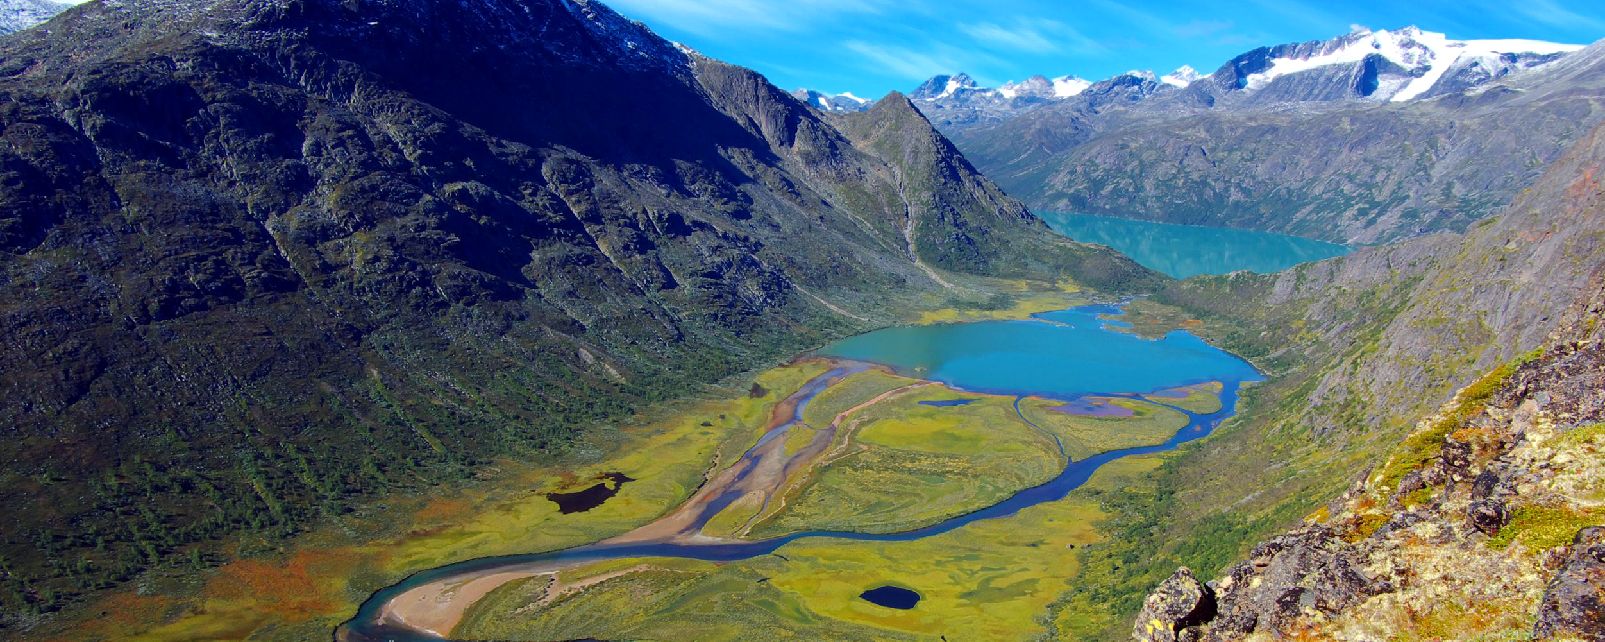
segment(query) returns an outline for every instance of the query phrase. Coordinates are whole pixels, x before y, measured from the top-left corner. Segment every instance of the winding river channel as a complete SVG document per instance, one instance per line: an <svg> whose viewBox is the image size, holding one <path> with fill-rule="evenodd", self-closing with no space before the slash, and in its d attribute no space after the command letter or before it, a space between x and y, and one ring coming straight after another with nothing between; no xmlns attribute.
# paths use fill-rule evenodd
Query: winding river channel
<svg viewBox="0 0 1605 642"><path fill-rule="evenodd" d="M1206 436L1235 412L1240 385L1260 379L1248 363L1180 330L1155 341L1120 331L1104 318L1121 311L1115 306L1087 306L1020 321L995 321L888 329L848 339L819 352L837 365L800 388L777 407L771 429L736 462L722 470L676 511L625 535L568 550L477 559L419 572L372 595L336 634L337 639L356 642L441 640L455 618L438 627L400 613L407 604L423 604L476 580L491 588L509 581L593 561L645 557L672 557L711 561L736 561L770 554L798 540L814 538L869 542L910 541L950 532L977 521L1006 518L1032 506L1057 501L1087 482L1101 466L1121 458L1165 451ZM826 531L808 531L765 540L739 541L699 536L700 529L727 505L750 492L768 496L779 486L765 481L785 474L764 470L785 467L797 457L784 454L785 432L800 422L808 403L833 383L873 365L887 366L902 374L972 392L1041 397L1072 402L1091 396L1131 396L1211 381L1222 383L1220 410L1204 414L1168 406L1187 415L1187 424L1163 444L1112 451L1070 462L1051 481L1020 491L993 505L914 530L885 534ZM832 439L833 424L803 450Z"/></svg>

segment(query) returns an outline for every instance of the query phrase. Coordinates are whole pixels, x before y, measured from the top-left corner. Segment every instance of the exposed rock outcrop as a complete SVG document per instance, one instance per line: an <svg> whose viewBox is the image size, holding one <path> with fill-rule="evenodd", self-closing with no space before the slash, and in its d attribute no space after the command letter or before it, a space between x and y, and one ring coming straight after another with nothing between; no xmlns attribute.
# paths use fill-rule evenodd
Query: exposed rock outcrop
<svg viewBox="0 0 1605 642"><path fill-rule="evenodd" d="M1561 639L1605 640L1605 527L1589 527L1579 532L1566 553L1561 569L1550 583L1540 604L1534 634L1536 640Z"/></svg>
<svg viewBox="0 0 1605 642"><path fill-rule="evenodd" d="M1146 598L1133 631L1134 638L1146 642L1174 642L1198 639L1197 627L1216 618L1216 596L1212 588L1199 581L1188 568L1182 567Z"/></svg>
<svg viewBox="0 0 1605 642"><path fill-rule="evenodd" d="M1495 370L1464 390L1343 497L1298 529L1260 544L1246 561L1230 567L1212 584L1219 614L1196 627L1200 640L1234 640L1254 637L1356 640L1394 639L1400 636L1457 639L1530 635L1542 639L1605 639L1605 495L1605 342L1599 327L1605 294L1596 287L1593 295L1564 315L1568 320L1541 351ZM1167 600L1175 591L1166 584L1151 599ZM1137 622L1140 635L1147 613Z"/></svg>

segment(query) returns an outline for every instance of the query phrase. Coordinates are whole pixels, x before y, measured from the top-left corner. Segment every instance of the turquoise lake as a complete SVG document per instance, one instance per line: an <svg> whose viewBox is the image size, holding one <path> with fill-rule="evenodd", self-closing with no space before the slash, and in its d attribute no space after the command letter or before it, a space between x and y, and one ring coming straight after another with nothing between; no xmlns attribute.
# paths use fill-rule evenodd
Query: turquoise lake
<svg viewBox="0 0 1605 642"><path fill-rule="evenodd" d="M1099 316L1121 313L1119 307L1095 305L1037 315L1032 320L979 322L890 328L842 340L819 351L823 355L883 364L909 375L937 381L965 390L1006 394L1031 394L1067 400L1089 393L1122 393L1145 392L1206 381L1247 381L1259 378L1251 365L1185 331L1175 331L1156 341L1105 328L1119 321L1102 321Z"/></svg>
<svg viewBox="0 0 1605 642"><path fill-rule="evenodd" d="M1181 330L1154 341L1115 331L1122 323L1099 318L1122 313L1117 305L1093 305L1036 315L1033 319L890 328L847 339L822 349L819 354L888 365L902 372L975 392L1045 396L1068 401L1089 394L1136 394L1207 381L1222 381L1221 408L1208 414L1179 409L1189 422L1165 443L1106 452L1068 462L1060 474L1044 484L1024 489L995 504L914 530L890 533L807 531L772 539L747 541L646 542L617 544L597 543L556 551L475 559L419 572L394 585L375 592L343 626L339 638L351 642L438 642L441 638L386 620L383 608L415 586L561 562L577 564L614 559L668 557L727 562L774 554L793 542L804 539L876 542L913 541L950 532L977 521L1008 518L1027 508L1062 499L1088 481L1103 465L1122 458L1167 451L1207 435L1235 412L1240 384L1262 379L1248 363ZM861 597L893 609L916 607L920 598L916 591L888 585L867 588ZM801 420L804 404L825 389L833 376L854 365L848 364L815 378L798 391L806 397L794 410L794 422Z"/></svg>
<svg viewBox="0 0 1605 642"><path fill-rule="evenodd" d="M1305 238L1259 231L1171 224L1091 215L1056 213L1038 213L1052 229L1076 241L1105 245L1123 253L1145 266L1176 278L1184 278L1204 274L1223 274L1243 270L1264 273L1277 272L1299 264L1344 255L1351 251L1347 246Z"/></svg>

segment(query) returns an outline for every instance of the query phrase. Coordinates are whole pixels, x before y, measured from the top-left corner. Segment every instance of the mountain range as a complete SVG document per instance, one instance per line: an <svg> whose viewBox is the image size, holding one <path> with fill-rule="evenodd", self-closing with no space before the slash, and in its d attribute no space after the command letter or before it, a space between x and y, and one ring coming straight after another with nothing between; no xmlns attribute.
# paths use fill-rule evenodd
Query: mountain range
<svg viewBox="0 0 1605 642"><path fill-rule="evenodd" d="M1065 241L978 173L905 97L891 95L867 112L826 119L751 71L691 53L591 0L210 0L87 3L48 24L0 39L0 320L8 346L0 358L6 480L0 492L14 525L0 534L0 600L9 625L134 576L179 548L247 533L272 540L389 491L453 478L497 456L559 454L593 426L841 336L904 318L916 309L986 297L967 285L982 277L1067 278L1113 291L1149 287L1161 278L1109 250Z"/></svg>
<svg viewBox="0 0 1605 642"><path fill-rule="evenodd" d="M1523 40L1451 40L1442 34L1411 27L1397 30L1358 30L1334 39L1264 47L1237 56L1206 77L1186 69L1161 77L1140 70L1054 94L1045 78L1028 83L1035 91L982 88L966 75L935 77L910 95L986 174L1034 208L1267 230L1356 244L1378 243L1441 230L1459 230L1497 210L1599 120L1598 48Z"/></svg>
<svg viewBox="0 0 1605 642"><path fill-rule="evenodd" d="M444 496L499 460L571 461L589 454L617 422L849 334L904 322L924 310L1005 306L1022 283L1065 284L1127 303L1132 332L1183 327L1253 362L1268 379L1245 389L1239 414L1206 439L1143 461L1132 487L1092 495L1105 538L1076 550L1075 586L1030 582L994 590L1068 590L1039 621L1049 634L1128 636L1159 641L1254 636L1384 638L1426 631L1444 639L1565 633L1588 608L1602 534L1576 528L1597 521L1598 449L1605 233L1605 46L1457 40L1412 28L1256 49L1208 74L1132 72L1100 81L1039 76L989 90L961 73L878 99L779 90L757 72L703 56L592 0L152 0L86 3L36 25L61 7L11 0L1 10L20 30L0 38L0 419L0 506L0 636L49 633L48 618L121 586L155 617L208 602L189 580L216 562L271 555L319 519L377 506L403 492ZM1375 246L1277 274L1238 273L1171 281L1108 249L1058 238L1031 211L1038 207L1275 230ZM1453 605L1474 616L1402 624L1377 615ZM1534 551L1520 548L1534 521L1581 537ZM296 639L268 616L245 629ZM123 614L97 608L76 617L115 619Z"/></svg>
<svg viewBox="0 0 1605 642"><path fill-rule="evenodd" d="M1241 105L1336 101L1402 102L1464 92L1515 72L1541 66L1584 47L1533 40L1457 40L1412 26L1396 30L1357 29L1335 39L1261 47L1232 58L1207 77L1187 65L1161 77L1150 71L1134 70L1097 82L1066 75L1051 79L1041 75L991 88L981 86L967 74L939 75L929 79L908 95L935 114L933 120L945 128L1002 120L1038 105L1075 98L1100 84L1117 85L1141 83L1141 96L1191 89L1191 101L1213 104L1222 100ZM868 107L864 100L832 104L830 110L854 110ZM825 96L804 88L802 95Z"/></svg>
<svg viewBox="0 0 1605 642"><path fill-rule="evenodd" d="M1244 422L1176 462L1168 503L1128 533L1146 533L1096 556L1115 564L1135 550L1160 563L1146 570L1157 588L1135 625L1137 640L1238 640L1252 635L1364 640L1430 635L1444 639L1597 639L1602 631L1599 614L1598 528L1597 485L1602 478L1596 436L1605 414L1599 320L1605 304L1605 184L1605 125L1588 133L1499 214L1460 235L1436 234L1274 274L1215 277L1176 284L1158 297L1207 318L1246 321L1245 331L1218 338L1278 372ZM1291 522L1299 526L1250 547L1231 546L1206 552L1179 542L1182 533L1279 531ZM1201 598L1185 609L1169 609L1188 590ZM1176 569L1178 563L1202 569L1207 585Z"/></svg>

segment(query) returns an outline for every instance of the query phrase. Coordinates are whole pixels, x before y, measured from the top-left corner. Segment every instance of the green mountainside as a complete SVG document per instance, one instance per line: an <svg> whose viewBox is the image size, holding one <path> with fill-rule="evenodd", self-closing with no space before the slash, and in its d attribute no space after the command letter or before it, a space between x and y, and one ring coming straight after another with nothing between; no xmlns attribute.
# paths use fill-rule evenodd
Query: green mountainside
<svg viewBox="0 0 1605 642"><path fill-rule="evenodd" d="M1597 129L1583 139L1497 217L1477 224L1464 235L1439 234L1269 275L1240 274L1192 279L1166 288L1143 310L1166 314L1172 305L1204 320L1205 334L1258 363L1272 378L1249 392L1241 415L1215 435L1167 460L1152 489L1112 500L1117 535L1110 546L1085 554L1093 577L1110 577L1109 584L1088 589L1066 608L1134 613L1144 595L1182 565L1207 578L1247 551L1250 541L1296 522L1336 496L1397 449L1415 425L1480 376L1543 345L1554 330L1586 307L1600 287L1605 234L1605 129ZM1106 637L1123 639L1131 632L1128 621L1107 622Z"/></svg>
<svg viewBox="0 0 1605 642"><path fill-rule="evenodd" d="M11 624L182 557L204 565L206 552L186 545L247 533L268 545L317 519L394 491L461 479L492 457L561 455L575 436L705 384L931 307L988 297L959 283L979 275L1063 279L1113 291L1150 288L1161 278L1109 250L1065 242L979 174L901 97L840 128L751 72L680 49L596 2L484 0L155 0L84 5L48 25L0 40L0 373L3 474L0 495L13 523L0 535L0 609Z"/></svg>

